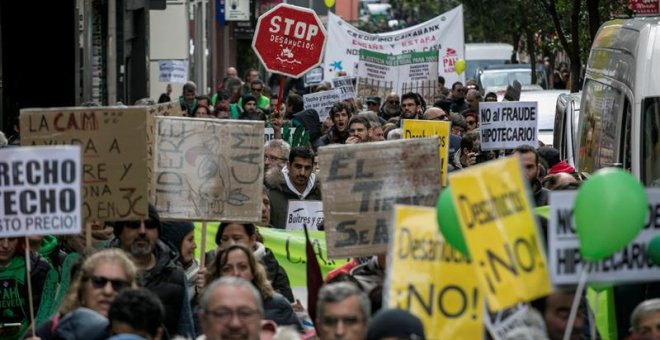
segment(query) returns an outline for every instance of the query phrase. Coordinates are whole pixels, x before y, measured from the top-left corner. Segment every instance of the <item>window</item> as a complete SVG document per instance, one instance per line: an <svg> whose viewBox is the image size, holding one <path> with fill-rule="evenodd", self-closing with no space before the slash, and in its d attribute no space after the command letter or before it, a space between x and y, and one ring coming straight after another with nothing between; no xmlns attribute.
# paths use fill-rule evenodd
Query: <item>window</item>
<svg viewBox="0 0 660 340"><path fill-rule="evenodd" d="M641 124L643 131L641 145L641 178L644 184L648 186L660 186L660 97L646 98L642 101L642 120Z"/></svg>

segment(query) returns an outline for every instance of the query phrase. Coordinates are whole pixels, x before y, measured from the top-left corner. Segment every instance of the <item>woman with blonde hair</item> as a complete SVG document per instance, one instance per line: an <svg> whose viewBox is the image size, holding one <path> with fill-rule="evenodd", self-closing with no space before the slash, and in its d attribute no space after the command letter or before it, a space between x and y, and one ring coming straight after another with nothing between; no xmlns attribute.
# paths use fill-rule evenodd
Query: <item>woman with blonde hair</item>
<svg viewBox="0 0 660 340"><path fill-rule="evenodd" d="M41 339L48 339L53 337L57 334L75 332L79 339L91 335L88 333L80 334L103 323L107 323L107 318L110 307L115 298L123 288L137 288L137 269L134 263L124 251L115 247L98 251L85 259L74 278L60 307L57 315L38 327L37 334ZM71 327L75 322L77 327ZM80 313L81 308L85 313ZM77 324L74 319L78 318Z"/></svg>
<svg viewBox="0 0 660 340"><path fill-rule="evenodd" d="M251 282L260 293L263 301L265 315L264 319L273 321L279 325L291 325L302 329L302 325L291 305L284 296L274 291L270 282L268 281L265 269L261 263L257 261L252 251L240 243L230 245L220 250L208 268L205 282L209 284L216 279L225 276L230 276L239 277Z"/></svg>

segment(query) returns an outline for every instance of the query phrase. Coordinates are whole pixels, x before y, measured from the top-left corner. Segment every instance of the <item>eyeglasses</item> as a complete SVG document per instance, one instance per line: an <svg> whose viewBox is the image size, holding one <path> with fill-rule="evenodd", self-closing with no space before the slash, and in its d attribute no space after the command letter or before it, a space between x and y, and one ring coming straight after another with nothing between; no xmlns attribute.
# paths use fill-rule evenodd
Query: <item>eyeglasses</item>
<svg viewBox="0 0 660 340"><path fill-rule="evenodd" d="M142 221L126 221L128 222L124 222L124 226L130 229L139 229L141 225ZM144 221L144 225L146 229L157 229L159 224L155 221L150 219Z"/></svg>
<svg viewBox="0 0 660 340"><path fill-rule="evenodd" d="M264 160L271 161L271 162L282 161L286 161L287 159L274 156L268 155L264 155Z"/></svg>
<svg viewBox="0 0 660 340"><path fill-rule="evenodd" d="M257 91L258 92L264 90L261 88L252 88L252 91Z"/></svg>
<svg viewBox="0 0 660 340"><path fill-rule="evenodd" d="M101 276L93 276L88 278L92 284L95 289L101 289L107 286L108 283L111 283L112 288L116 293L123 289L129 287L130 283L126 281L117 279L111 279Z"/></svg>
<svg viewBox="0 0 660 340"><path fill-rule="evenodd" d="M391 100L387 102L390 104L397 105L398 105L401 103L398 101Z"/></svg>
<svg viewBox="0 0 660 340"><path fill-rule="evenodd" d="M235 315L240 321L244 322L248 321L258 315L260 311L256 310L247 308L242 308L234 311L229 309L222 308L217 310L209 311L207 309L206 313L208 314L217 321L222 323L226 323L232 320Z"/></svg>

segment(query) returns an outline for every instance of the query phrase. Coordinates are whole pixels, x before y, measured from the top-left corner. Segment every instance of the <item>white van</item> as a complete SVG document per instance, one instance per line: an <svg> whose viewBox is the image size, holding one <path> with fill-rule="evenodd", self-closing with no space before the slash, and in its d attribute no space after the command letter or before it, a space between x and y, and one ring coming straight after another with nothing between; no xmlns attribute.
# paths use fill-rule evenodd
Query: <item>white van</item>
<svg viewBox="0 0 660 340"><path fill-rule="evenodd" d="M575 158L578 129L581 96L581 92L576 93L570 93L560 94L556 101L554 129L553 147L559 150L560 158L565 161L573 167L575 167Z"/></svg>
<svg viewBox="0 0 660 340"><path fill-rule="evenodd" d="M466 80L473 79L477 79L476 71L490 65L504 64L510 61L513 51L513 45L502 43L469 43L465 45L465 54L466 68L465 72Z"/></svg>
<svg viewBox="0 0 660 340"><path fill-rule="evenodd" d="M630 20L612 20L602 25L594 40L587 65L581 100L579 124L576 151L576 163L578 171L593 172L604 167L619 166L630 171L647 186L660 184L660 17L638 17Z"/></svg>

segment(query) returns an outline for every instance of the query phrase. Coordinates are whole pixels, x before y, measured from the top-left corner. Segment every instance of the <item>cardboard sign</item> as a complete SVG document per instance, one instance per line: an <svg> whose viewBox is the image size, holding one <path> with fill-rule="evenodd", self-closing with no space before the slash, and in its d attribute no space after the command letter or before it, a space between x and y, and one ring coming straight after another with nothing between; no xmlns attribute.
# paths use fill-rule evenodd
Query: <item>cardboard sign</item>
<svg viewBox="0 0 660 340"><path fill-rule="evenodd" d="M649 201L649 213L645 227L634 240L623 249L602 260L590 263L589 273L587 277L587 283L608 283L612 284L653 281L658 281L658 268L649 258L646 250L650 241L657 235L660 228L660 189L646 189ZM577 284L582 268L587 264L581 260L579 250L579 242L573 217L573 208L577 191L558 191L550 194L550 205L551 213L548 226L548 240L550 271L553 283L557 285Z"/></svg>
<svg viewBox="0 0 660 340"><path fill-rule="evenodd" d="M232 221L259 222L261 218L264 149L263 149L264 122L172 117L156 117L154 168L153 184L155 191L155 205L161 217L165 219Z"/></svg>
<svg viewBox="0 0 660 340"><path fill-rule="evenodd" d="M429 138L376 142L351 145L330 145L319 149L320 176L328 250L330 258L339 258L351 256L366 256L386 253L389 236L389 228L393 221L392 207L397 203L424 206L435 206L440 189L440 176L438 148L438 137Z"/></svg>
<svg viewBox="0 0 660 340"><path fill-rule="evenodd" d="M438 231L435 208L396 205L392 236L388 258L388 266L385 283L385 305L389 308L397 308L409 311L421 320L425 328L425 333L439 339L480 339L483 334L483 298L479 292L476 274L471 262L446 243Z"/></svg>
<svg viewBox="0 0 660 340"><path fill-rule="evenodd" d="M323 226L323 206L322 201L304 200L288 200L288 208L286 226L286 230L304 230L303 225L307 226L308 230L319 230L319 226Z"/></svg>
<svg viewBox="0 0 660 340"><path fill-rule="evenodd" d="M519 146L523 145L538 146L538 113L537 102L484 102L479 105L480 136L481 150L514 149Z"/></svg>
<svg viewBox="0 0 660 340"><path fill-rule="evenodd" d="M28 147L0 149L0 217L0 238L34 235L44 235L77 234L81 232L82 220L81 211L82 201L81 188L82 168L80 146L54 146L52 147Z"/></svg>
<svg viewBox="0 0 660 340"><path fill-rule="evenodd" d="M549 294L552 290L544 253L537 231L536 222L527 189L527 181L522 175L518 155L492 161L457 172L449 178L453 199L467 245L477 270L481 289L486 295L489 308L493 311L498 311L512 306L519 302L526 302Z"/></svg>
<svg viewBox="0 0 660 340"><path fill-rule="evenodd" d="M353 77L340 77L332 79L333 86L338 92L341 100L352 99L356 97L355 90L353 86Z"/></svg>
<svg viewBox="0 0 660 340"><path fill-rule="evenodd" d="M402 94L413 92L421 94L427 103L433 103L437 89L437 78L439 61L438 50L419 52L410 52L394 55L361 49L359 53L357 92L359 97L377 96L384 98L392 92Z"/></svg>
<svg viewBox="0 0 660 340"><path fill-rule="evenodd" d="M76 108L30 109L21 110L20 118L21 136L21 144L25 146L36 145L80 145L82 152L83 167L82 186L83 204L82 212L84 220L114 221L121 220L138 220L147 217L148 208L147 149L147 126L148 118L147 107L80 107Z"/></svg>
<svg viewBox="0 0 660 340"><path fill-rule="evenodd" d="M404 139L429 137L432 136L438 136L439 140L439 146L440 166L442 185L447 186L447 173L449 149L450 129L450 122L442 121L434 121L418 120L404 119L402 127Z"/></svg>
<svg viewBox="0 0 660 340"><path fill-rule="evenodd" d="M312 109L316 110L319 115L319 118L322 123L325 119L329 117L330 110L334 104L342 100L341 99L339 93L336 89L324 91L308 94L303 95L304 109Z"/></svg>

